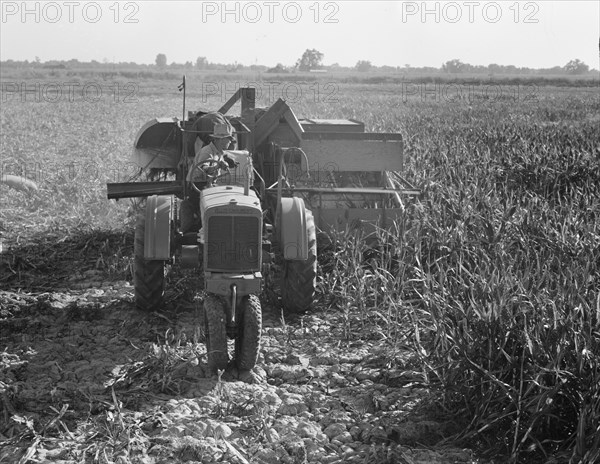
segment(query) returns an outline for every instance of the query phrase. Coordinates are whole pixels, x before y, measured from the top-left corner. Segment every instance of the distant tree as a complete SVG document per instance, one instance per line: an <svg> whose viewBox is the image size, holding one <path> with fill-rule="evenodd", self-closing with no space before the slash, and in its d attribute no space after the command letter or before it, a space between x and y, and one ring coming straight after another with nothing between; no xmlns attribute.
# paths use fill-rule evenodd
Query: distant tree
<svg viewBox="0 0 600 464"><path fill-rule="evenodd" d="M488 68L489 73L494 74L501 74L502 72L502 66L501 66L497 64L490 64L489 63Z"/></svg>
<svg viewBox="0 0 600 464"><path fill-rule="evenodd" d="M199 69L203 69L207 68L208 64L208 61L206 57L198 57L196 61L196 68Z"/></svg>
<svg viewBox="0 0 600 464"><path fill-rule="evenodd" d="M276 63L278 64L274 67L267 70L268 73L287 73L289 72L287 68L282 64L280 63Z"/></svg>
<svg viewBox="0 0 600 464"><path fill-rule="evenodd" d="M38 63L38 65L41 61L42 60L38 57L40 56L35 56L35 63Z"/></svg>
<svg viewBox="0 0 600 464"><path fill-rule="evenodd" d="M355 66L356 70L361 72L365 72L369 71L372 67L372 65L370 61L364 60L359 60Z"/></svg>
<svg viewBox="0 0 600 464"><path fill-rule="evenodd" d="M558 66L554 66L554 67L548 69L547 72L544 73L549 74L554 74L556 75L561 74L565 71L563 67Z"/></svg>
<svg viewBox="0 0 600 464"><path fill-rule="evenodd" d="M254 64L249 66L249 70L255 72L264 72L268 70L267 66Z"/></svg>
<svg viewBox="0 0 600 464"><path fill-rule="evenodd" d="M236 72L241 71L243 70L243 66L241 63L237 63L237 61L236 60L233 64L229 64L225 65L227 72L232 72L232 73Z"/></svg>
<svg viewBox="0 0 600 464"><path fill-rule="evenodd" d="M448 61L442 65L442 70L449 73L460 73L464 71L465 65L464 63L457 59L453 59L453 60Z"/></svg>
<svg viewBox="0 0 600 464"><path fill-rule="evenodd" d="M167 64L167 58L165 54L159 53L161 54L157 54L155 61L156 65L161 68L166 66Z"/></svg>
<svg viewBox="0 0 600 464"><path fill-rule="evenodd" d="M193 67L193 63L191 61L187 61L184 66L185 66L186 69L192 69Z"/></svg>
<svg viewBox="0 0 600 464"><path fill-rule="evenodd" d="M567 73L576 75L581 74L586 74L589 70L589 66L580 60L576 59L568 62L564 67L564 68Z"/></svg>
<svg viewBox="0 0 600 464"><path fill-rule="evenodd" d="M315 49L307 49L303 54L301 58L297 61L296 66L300 71L309 71L313 69L317 69L321 67L324 54Z"/></svg>

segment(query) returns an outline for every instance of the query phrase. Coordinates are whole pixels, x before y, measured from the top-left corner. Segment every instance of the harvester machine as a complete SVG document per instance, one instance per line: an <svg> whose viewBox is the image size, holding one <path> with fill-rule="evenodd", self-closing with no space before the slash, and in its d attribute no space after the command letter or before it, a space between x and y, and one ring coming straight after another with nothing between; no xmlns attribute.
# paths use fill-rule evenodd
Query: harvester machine
<svg viewBox="0 0 600 464"><path fill-rule="evenodd" d="M301 312L308 310L314 301L317 277L317 230L327 232L332 229L361 228L368 233L378 227L387 227L403 211L402 196L420 193L401 177L403 162L402 137L398 133L366 133L362 122L350 119L298 119L284 100L280 99L268 108L255 108L255 88L241 88L216 112L189 112L185 118L159 118L149 121L139 131L134 142L133 161L148 173L163 173L162 180L107 184L108 199L145 197L145 209L138 216L135 233L134 284L136 303L140 309L154 311L162 305L168 267L176 261L183 267L196 269L204 282L204 317L209 370L225 369L229 362L227 339L235 339L234 361L239 370L250 370L255 366L259 352L262 314L259 298L267 271L277 269L281 301L284 311ZM214 169L212 160L194 163L197 147L210 142L209 137L216 124L232 126L236 139L225 153L233 162L230 169ZM241 99L241 116L231 116L226 113ZM190 171L203 177L201 182L189 182Z"/></svg>

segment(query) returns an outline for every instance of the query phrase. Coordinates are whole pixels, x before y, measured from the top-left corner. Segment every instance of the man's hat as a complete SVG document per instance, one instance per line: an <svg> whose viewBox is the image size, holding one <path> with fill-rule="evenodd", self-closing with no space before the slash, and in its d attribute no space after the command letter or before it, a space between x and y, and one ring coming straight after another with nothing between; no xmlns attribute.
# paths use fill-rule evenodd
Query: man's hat
<svg viewBox="0 0 600 464"><path fill-rule="evenodd" d="M232 127L226 124L215 124L213 131L213 134L209 135L213 138L233 138L233 132Z"/></svg>

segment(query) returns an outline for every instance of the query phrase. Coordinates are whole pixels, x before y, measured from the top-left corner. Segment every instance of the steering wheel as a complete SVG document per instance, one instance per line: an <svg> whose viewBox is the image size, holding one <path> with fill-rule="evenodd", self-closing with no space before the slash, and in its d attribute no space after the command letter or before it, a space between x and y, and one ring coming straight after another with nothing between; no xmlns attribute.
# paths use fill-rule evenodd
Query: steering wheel
<svg viewBox="0 0 600 464"><path fill-rule="evenodd" d="M212 183L219 178L224 176L228 174L228 170L224 168L224 163L220 160L211 158L199 162L193 165L190 172L191 172L190 176L192 180L191 183L193 189L200 193L201 189L197 186L194 180L194 174L196 170L200 170L204 176L208 179L207 183ZM226 172L219 173L222 168ZM211 173L207 171L213 171L215 174Z"/></svg>

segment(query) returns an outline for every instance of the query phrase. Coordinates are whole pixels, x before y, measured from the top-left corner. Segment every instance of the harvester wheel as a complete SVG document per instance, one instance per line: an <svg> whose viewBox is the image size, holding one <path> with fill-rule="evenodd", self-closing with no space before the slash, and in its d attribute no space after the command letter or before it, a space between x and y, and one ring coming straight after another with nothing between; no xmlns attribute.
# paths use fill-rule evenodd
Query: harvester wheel
<svg viewBox="0 0 600 464"><path fill-rule="evenodd" d="M307 311L313 303L315 297L317 268L317 255L316 232L315 224L313 215L310 210L306 210L306 226L308 238L308 259L304 261L294 260L284 260L283 275L281 285L282 302L284 310L292 312L299 313Z"/></svg>
<svg viewBox="0 0 600 464"><path fill-rule="evenodd" d="M239 370L250 370L255 367L259 355L262 323L262 314L260 300L256 295L251 294L242 299L238 324L239 328L235 343L235 357L236 365Z"/></svg>
<svg viewBox="0 0 600 464"><path fill-rule="evenodd" d="M228 355L225 308L222 301L219 297L208 294L204 300L205 333L208 363L208 371L212 374L216 374L218 370L225 370L228 363Z"/></svg>
<svg viewBox="0 0 600 464"><path fill-rule="evenodd" d="M138 215L135 229L134 248L134 273L133 277L136 306L140 309L146 311L155 311L162 305L165 287L166 262L162 261L150 261L144 259L145 223L145 213L143 212Z"/></svg>

